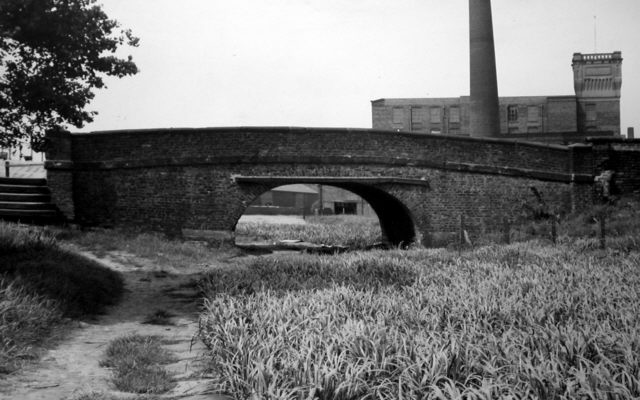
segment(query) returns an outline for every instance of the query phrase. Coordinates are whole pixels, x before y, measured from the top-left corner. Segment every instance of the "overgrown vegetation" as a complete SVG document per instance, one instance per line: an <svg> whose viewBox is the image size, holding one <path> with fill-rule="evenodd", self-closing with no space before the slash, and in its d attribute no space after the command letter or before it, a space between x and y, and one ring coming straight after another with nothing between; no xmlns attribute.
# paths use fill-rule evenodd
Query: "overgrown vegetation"
<svg viewBox="0 0 640 400"><path fill-rule="evenodd" d="M640 200L632 197L621 198L615 205L610 204L596 206L582 212L567 216L557 220L557 239L559 243L587 249L596 249L602 247L602 239L606 248L622 250L640 249ZM523 241L545 239L552 240L552 220L545 220L529 221L514 227L511 237L513 241Z"/></svg>
<svg viewBox="0 0 640 400"><path fill-rule="evenodd" d="M129 335L115 340L110 343L105 353L105 359L99 364L104 367L112 368L114 376L112 380L116 388L121 391L133 393L152 394L164 393L172 389L175 385L171 374L162 366L175 361L174 356L168 351L163 348L161 339L155 336Z"/></svg>
<svg viewBox="0 0 640 400"><path fill-rule="evenodd" d="M102 312L107 305L114 304L122 293L123 283L120 275L89 260L61 249L57 244L55 238L41 229L0 222L0 373L7 373L19 368L23 360L34 358L37 353L37 345L43 344L54 330L64 323L64 318L77 318L89 316Z"/></svg>
<svg viewBox="0 0 640 400"><path fill-rule="evenodd" d="M236 227L236 236L242 238L249 238L256 240L276 241L281 240L298 240L318 244L347 246L353 249L364 249L382 241L381 230L377 218L370 218L358 216L339 215L334 216L306 217L306 224L295 225L287 224L275 224L251 222L241 222Z"/></svg>
<svg viewBox="0 0 640 400"><path fill-rule="evenodd" d="M599 250L598 225L593 219L601 210L565 220L556 246L544 235L526 242L482 247L468 251L424 250L351 253L338 256L285 256L257 258L246 266L212 271L203 285L207 293L206 309L201 316L201 336L209 349L209 371L216 376L219 390L237 399L254 398L271 399L390 399L595 398L628 399L640 397L640 258L637 236L640 224L635 206L621 206L608 214L607 250Z"/></svg>

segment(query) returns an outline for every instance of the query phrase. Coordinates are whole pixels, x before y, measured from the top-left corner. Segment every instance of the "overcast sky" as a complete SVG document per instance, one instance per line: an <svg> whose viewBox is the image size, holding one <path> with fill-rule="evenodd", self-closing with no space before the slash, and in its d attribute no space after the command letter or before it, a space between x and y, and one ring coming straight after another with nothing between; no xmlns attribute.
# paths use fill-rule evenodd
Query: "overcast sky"
<svg viewBox="0 0 640 400"><path fill-rule="evenodd" d="M469 94L468 0L101 0L106 13L141 38L140 48L124 50L123 55L132 54L141 72L133 77L108 80L108 89L99 91L89 108L100 113L83 131L137 128L226 126L264 126L371 127L371 99L400 97L455 97ZM623 133L631 125L640 133L640 0L492 0L499 92L502 96L553 95L574 95L571 59L574 52L584 53L621 51L624 59L621 108Z"/></svg>

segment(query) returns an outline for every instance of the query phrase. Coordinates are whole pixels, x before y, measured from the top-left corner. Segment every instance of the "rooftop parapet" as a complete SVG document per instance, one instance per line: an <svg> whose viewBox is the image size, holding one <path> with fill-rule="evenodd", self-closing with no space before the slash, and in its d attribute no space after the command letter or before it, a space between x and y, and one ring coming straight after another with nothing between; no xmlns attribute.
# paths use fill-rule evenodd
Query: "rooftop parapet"
<svg viewBox="0 0 640 400"><path fill-rule="evenodd" d="M611 53L593 53L589 54L575 53L573 55L572 61L572 65L582 62L583 63L611 62L621 62L622 58L621 51L616 51Z"/></svg>
<svg viewBox="0 0 640 400"><path fill-rule="evenodd" d="M623 61L621 51L616 51L611 53L596 53L590 54L574 53L572 60L572 65L574 72L574 86L577 98L619 98L622 81L621 65Z"/></svg>

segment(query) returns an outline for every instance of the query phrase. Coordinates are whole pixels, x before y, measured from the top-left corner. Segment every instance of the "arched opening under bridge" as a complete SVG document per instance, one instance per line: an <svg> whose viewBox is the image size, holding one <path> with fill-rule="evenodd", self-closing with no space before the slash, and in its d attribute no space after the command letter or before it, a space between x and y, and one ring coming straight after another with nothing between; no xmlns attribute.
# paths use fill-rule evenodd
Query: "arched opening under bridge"
<svg viewBox="0 0 640 400"><path fill-rule="evenodd" d="M254 194L248 206L243 209L235 227L236 244L245 243L252 240L298 240L318 244L346 246L353 249L377 247L381 245L393 247L406 246L416 240L416 228L409 209L397 198L383 189L371 183L358 182L354 179L333 179L327 182L321 178L300 179L290 178L282 186L277 179L245 177L238 179L238 183Z"/></svg>

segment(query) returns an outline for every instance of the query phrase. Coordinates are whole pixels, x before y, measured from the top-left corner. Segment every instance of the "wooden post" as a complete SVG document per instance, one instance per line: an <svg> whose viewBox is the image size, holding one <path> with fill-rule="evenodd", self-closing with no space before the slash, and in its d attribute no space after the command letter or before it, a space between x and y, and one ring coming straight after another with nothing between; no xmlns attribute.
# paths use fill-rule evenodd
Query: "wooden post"
<svg viewBox="0 0 640 400"><path fill-rule="evenodd" d="M551 219L551 236L552 242L554 245L557 244L557 221L555 216L552 216Z"/></svg>
<svg viewBox="0 0 640 400"><path fill-rule="evenodd" d="M320 203L318 215L322 216L324 213L324 206L323 191L323 187L322 185L318 185L319 199L319 205Z"/></svg>
<svg viewBox="0 0 640 400"><path fill-rule="evenodd" d="M508 218L504 218L503 223L503 242L506 244L510 244L510 224Z"/></svg>
<svg viewBox="0 0 640 400"><path fill-rule="evenodd" d="M605 249L606 247L606 231L605 214L606 213L602 212L599 219L600 235L599 234L600 245L600 249Z"/></svg>
<svg viewBox="0 0 640 400"><path fill-rule="evenodd" d="M10 176L10 162L11 161L7 160L5 162L5 175L8 179Z"/></svg>
<svg viewBox="0 0 640 400"><path fill-rule="evenodd" d="M460 248L464 247L465 242L464 231L464 215L462 214L460 214L459 221L459 244Z"/></svg>

